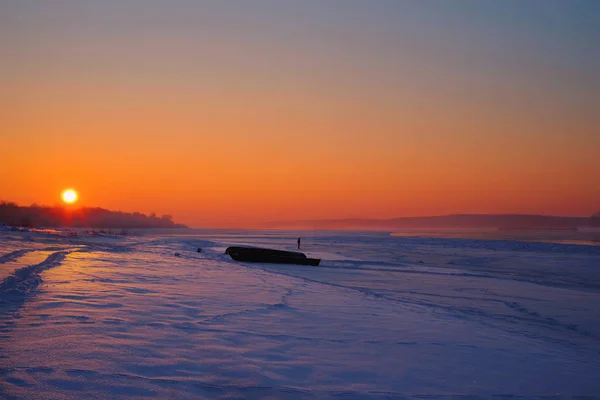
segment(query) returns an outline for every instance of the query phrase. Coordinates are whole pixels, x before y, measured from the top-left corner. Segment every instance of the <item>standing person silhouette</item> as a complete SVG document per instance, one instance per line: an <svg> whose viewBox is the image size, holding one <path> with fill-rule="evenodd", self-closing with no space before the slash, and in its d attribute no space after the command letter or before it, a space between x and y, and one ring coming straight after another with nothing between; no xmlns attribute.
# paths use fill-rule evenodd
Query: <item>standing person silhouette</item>
<svg viewBox="0 0 600 400"><path fill-rule="evenodd" d="M300 249L301 242L301 238L299 237L297 240L297 248Z"/></svg>

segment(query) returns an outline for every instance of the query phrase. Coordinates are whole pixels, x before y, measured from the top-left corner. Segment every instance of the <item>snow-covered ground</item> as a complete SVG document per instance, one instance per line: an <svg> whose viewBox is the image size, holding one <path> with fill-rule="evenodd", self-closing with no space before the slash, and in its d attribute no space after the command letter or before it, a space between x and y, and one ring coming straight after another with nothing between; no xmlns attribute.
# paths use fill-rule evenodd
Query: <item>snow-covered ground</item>
<svg viewBox="0 0 600 400"><path fill-rule="evenodd" d="M205 232L193 235L150 235L130 237L71 237L48 233L0 231L0 399L97 399L156 398L347 399L564 398L600 396L600 247L546 243L421 237L398 237L376 233L303 233L302 249L310 256L323 258L320 267L237 263L222 253L229 244L243 244L294 249L297 234L286 232Z"/></svg>

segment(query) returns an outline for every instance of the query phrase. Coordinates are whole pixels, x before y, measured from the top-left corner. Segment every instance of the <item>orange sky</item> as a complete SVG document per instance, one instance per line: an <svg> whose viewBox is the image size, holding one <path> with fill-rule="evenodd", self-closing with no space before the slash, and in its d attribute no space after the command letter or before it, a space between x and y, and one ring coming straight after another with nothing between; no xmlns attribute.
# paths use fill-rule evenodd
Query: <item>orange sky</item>
<svg viewBox="0 0 600 400"><path fill-rule="evenodd" d="M544 14L534 27L526 15L513 14L510 9L457 10L413 4L401 12L383 1L373 6L340 3L335 13L309 1L306 5L266 7L260 12L215 5L200 7L184 1L140 11L84 2L68 7L0 5L0 49L6 56L0 64L5 72L0 102L0 199L26 204L56 204L64 187L78 189L81 205L173 215L176 221L199 227L253 227L263 221L355 217L388 217L461 213L535 213L586 216L600 209L600 116L593 108L600 103L598 79L593 72L599 61L588 51L594 29L576 9ZM489 12L501 13L490 24Z"/></svg>

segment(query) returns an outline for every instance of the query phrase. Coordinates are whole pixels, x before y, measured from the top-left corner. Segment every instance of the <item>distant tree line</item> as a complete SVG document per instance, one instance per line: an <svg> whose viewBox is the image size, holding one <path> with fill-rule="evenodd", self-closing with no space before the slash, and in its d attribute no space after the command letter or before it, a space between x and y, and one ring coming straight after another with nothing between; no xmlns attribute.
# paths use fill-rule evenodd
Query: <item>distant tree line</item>
<svg viewBox="0 0 600 400"><path fill-rule="evenodd" d="M591 225L595 227L600 227L600 211L591 216Z"/></svg>
<svg viewBox="0 0 600 400"><path fill-rule="evenodd" d="M185 228L185 225L174 223L170 215L156 216L153 212L150 216L137 212L129 213L117 211L112 211L100 208L89 208L85 207L74 209L57 206L40 206L35 204L30 206L20 206L14 203L2 201L0 205L0 222L10 226L44 228L51 227L89 228L108 229L157 228Z"/></svg>

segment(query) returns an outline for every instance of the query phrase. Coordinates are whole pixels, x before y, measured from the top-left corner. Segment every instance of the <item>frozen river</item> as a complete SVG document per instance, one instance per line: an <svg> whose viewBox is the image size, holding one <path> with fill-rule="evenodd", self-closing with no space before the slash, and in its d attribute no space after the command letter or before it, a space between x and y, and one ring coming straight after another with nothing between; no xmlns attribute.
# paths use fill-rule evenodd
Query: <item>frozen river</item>
<svg viewBox="0 0 600 400"><path fill-rule="evenodd" d="M68 236L0 231L0 399L250 398L321 399L405 399L504 398L568 398L600 394L600 247L550 243L400 236L378 233L341 233L301 232L303 250L311 257L323 258L320 267L238 263L223 253L228 245L243 244L294 250L298 232L205 232L186 235L151 235L127 237Z"/></svg>

